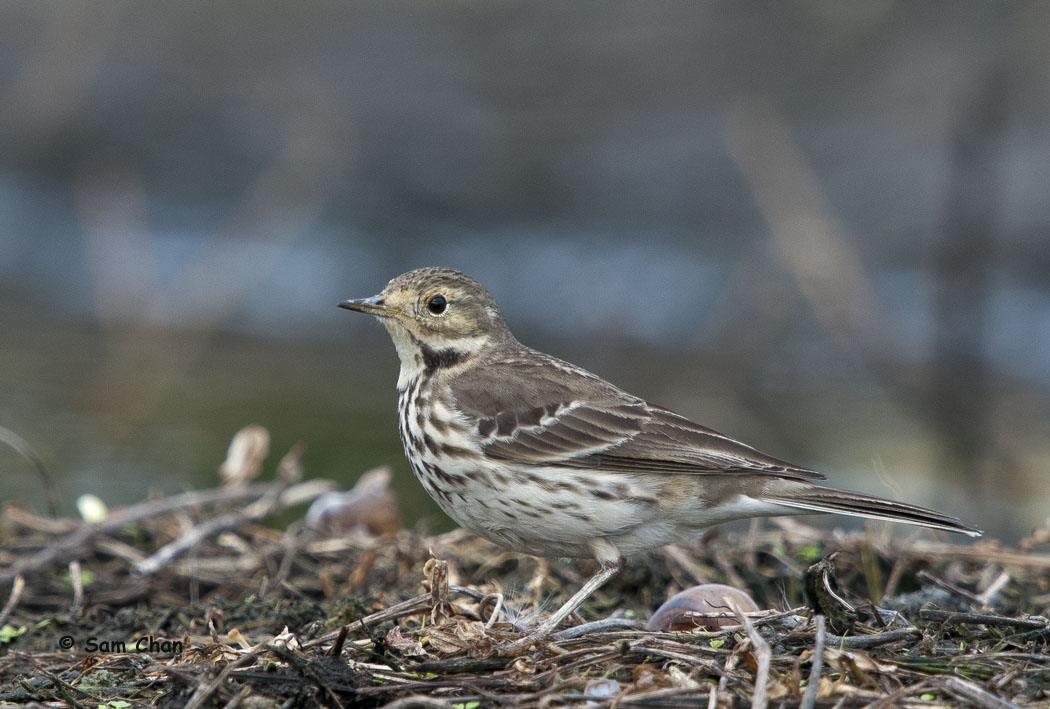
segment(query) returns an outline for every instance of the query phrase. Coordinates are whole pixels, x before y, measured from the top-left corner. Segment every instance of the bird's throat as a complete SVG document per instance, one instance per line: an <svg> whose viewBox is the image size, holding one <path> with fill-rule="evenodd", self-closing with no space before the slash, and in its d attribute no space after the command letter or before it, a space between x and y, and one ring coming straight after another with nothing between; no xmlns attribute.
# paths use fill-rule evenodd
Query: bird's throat
<svg viewBox="0 0 1050 709"><path fill-rule="evenodd" d="M451 347L440 349L435 349L423 343L420 349L420 354L423 366L424 374L428 375L432 375L440 369L447 369L461 363L469 357L470 353Z"/></svg>
<svg viewBox="0 0 1050 709"><path fill-rule="evenodd" d="M401 367L398 385L399 390L404 390L409 382L418 379L427 380L441 372L451 369L463 364L472 358L477 353L451 345L436 347L414 340L410 346L398 347L401 363Z"/></svg>

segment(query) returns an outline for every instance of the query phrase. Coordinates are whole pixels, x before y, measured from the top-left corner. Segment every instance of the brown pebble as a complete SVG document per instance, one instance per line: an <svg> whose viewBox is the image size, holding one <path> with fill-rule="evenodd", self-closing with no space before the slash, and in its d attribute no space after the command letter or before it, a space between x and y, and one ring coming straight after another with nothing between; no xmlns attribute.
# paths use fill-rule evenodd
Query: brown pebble
<svg viewBox="0 0 1050 709"><path fill-rule="evenodd" d="M721 584L702 584L684 590L673 596L658 608L646 626L649 631L690 631L700 629L714 631L726 626L740 624L737 616L725 600L727 596L741 612L754 612L760 610L749 594L737 588ZM714 613L725 614L721 617L707 617L692 615L695 613Z"/></svg>

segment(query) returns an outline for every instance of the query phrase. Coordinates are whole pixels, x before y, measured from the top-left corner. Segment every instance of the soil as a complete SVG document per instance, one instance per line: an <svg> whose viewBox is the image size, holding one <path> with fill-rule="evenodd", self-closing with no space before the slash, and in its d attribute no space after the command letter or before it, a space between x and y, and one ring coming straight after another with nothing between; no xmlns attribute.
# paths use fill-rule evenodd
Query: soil
<svg viewBox="0 0 1050 709"><path fill-rule="evenodd" d="M374 536L362 528L322 533L298 521L278 530L265 523L332 488L315 480L198 491L112 511L98 523L42 517L25 505L5 504L0 538L0 703L82 707L445 707L836 706L1050 707L1050 531L1039 529L1013 549L990 539L971 543L929 532L871 524L865 532L827 532L792 519L757 521L743 531L712 530L705 538L633 559L550 638L521 651L507 652L505 647L579 588L597 568L591 561L546 561L510 554L463 531L429 537L421 528ZM645 623L663 601L683 589L706 583L726 584L750 595L759 611L744 613L727 604L701 618L716 630L646 630Z"/></svg>

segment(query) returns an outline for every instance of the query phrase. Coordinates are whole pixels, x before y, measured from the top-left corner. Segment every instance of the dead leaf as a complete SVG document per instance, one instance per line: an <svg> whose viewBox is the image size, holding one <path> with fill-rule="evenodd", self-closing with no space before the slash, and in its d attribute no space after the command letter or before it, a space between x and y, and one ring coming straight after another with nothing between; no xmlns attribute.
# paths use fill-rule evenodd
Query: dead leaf
<svg viewBox="0 0 1050 709"><path fill-rule="evenodd" d="M400 654L410 656L422 656L426 654L424 648L417 638L407 637L402 633L400 626L394 626L385 636L384 641L387 646L399 652Z"/></svg>
<svg viewBox="0 0 1050 709"><path fill-rule="evenodd" d="M262 463L269 454L270 436L266 428L253 424L243 428L236 433L231 441L226 458L220 467L219 473L224 487L242 487L259 475Z"/></svg>

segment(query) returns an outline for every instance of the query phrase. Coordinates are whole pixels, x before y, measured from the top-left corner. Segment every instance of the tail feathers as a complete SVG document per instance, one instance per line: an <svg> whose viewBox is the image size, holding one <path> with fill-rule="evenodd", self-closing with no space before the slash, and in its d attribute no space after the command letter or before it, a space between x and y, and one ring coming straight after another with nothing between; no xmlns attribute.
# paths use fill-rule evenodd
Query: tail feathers
<svg viewBox="0 0 1050 709"><path fill-rule="evenodd" d="M858 517L897 522L960 533L973 537L981 536L982 532L952 516L918 506L852 492L814 486L805 489L771 493L762 496L764 500L793 508L815 512L841 514Z"/></svg>

